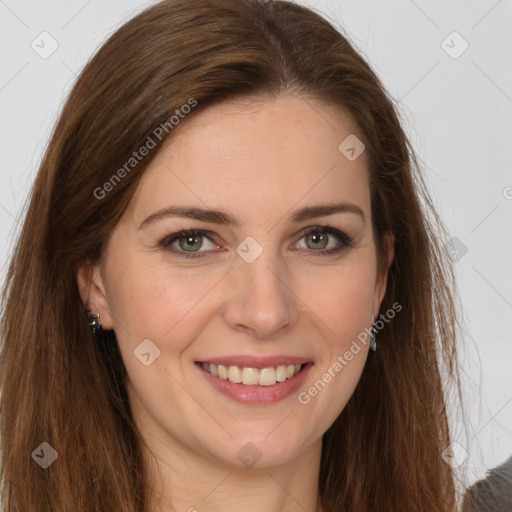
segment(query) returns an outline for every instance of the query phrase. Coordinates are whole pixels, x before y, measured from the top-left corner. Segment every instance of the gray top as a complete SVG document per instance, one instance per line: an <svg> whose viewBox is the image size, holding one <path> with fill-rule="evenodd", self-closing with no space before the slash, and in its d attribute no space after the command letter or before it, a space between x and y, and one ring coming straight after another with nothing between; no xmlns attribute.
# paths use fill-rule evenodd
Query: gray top
<svg viewBox="0 0 512 512"><path fill-rule="evenodd" d="M512 456L504 464L487 472L487 477L477 482L467 490L463 501L462 512L512 512Z"/></svg>

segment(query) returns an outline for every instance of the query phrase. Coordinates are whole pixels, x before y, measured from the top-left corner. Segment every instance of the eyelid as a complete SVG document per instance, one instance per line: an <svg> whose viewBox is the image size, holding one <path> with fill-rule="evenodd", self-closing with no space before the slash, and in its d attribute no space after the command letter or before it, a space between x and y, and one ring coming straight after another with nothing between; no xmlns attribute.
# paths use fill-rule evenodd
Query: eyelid
<svg viewBox="0 0 512 512"><path fill-rule="evenodd" d="M300 236L299 240L307 234L313 232L317 230L326 232L326 233L338 238L343 242L348 244L353 242L352 237L351 237L341 230L329 225L326 224L322 225L316 225L310 226L299 231L295 236Z"/></svg>

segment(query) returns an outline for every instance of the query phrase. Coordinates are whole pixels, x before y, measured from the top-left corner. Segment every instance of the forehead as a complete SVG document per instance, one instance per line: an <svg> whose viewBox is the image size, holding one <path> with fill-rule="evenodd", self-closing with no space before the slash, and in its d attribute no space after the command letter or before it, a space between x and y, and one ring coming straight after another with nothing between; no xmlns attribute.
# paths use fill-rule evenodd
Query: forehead
<svg viewBox="0 0 512 512"><path fill-rule="evenodd" d="M368 173L364 152L353 161L339 147L349 137L357 137L360 132L354 120L343 107L322 103L316 100L289 94L273 99L244 99L217 104L206 108L185 119L160 150L146 170L140 181L132 203L133 212L137 218L150 213L155 209L177 203L191 205L228 208L246 218L255 217L273 209L285 210L299 204L344 200L358 203L363 210L369 209Z"/></svg>

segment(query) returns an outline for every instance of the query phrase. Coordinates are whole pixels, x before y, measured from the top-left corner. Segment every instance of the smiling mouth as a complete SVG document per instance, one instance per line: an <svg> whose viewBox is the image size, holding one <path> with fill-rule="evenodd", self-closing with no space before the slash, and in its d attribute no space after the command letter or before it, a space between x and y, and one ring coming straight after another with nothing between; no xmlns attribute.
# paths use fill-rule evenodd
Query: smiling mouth
<svg viewBox="0 0 512 512"><path fill-rule="evenodd" d="M202 362L198 365L206 372L220 379L247 386L271 386L292 378L304 369L307 364L291 364L266 367L261 369L250 367L228 366L220 364Z"/></svg>

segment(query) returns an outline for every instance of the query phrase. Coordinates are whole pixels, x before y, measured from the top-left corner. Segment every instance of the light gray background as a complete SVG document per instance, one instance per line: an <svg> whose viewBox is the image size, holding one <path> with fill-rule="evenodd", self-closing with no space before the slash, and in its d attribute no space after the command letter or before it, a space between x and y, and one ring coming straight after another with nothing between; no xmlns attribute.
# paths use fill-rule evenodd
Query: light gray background
<svg viewBox="0 0 512 512"><path fill-rule="evenodd" d="M454 419L457 440L470 454L461 467L466 468L471 482L483 476L486 469L498 465L512 454L512 274L510 270L512 241L511 113L512 109L512 2L508 0L459 0L450 2L418 0L308 0L300 3L316 8L345 31L370 62L393 97L398 100L405 127L423 163L433 198L452 236L458 238L468 250L456 264L466 325L462 358L469 416L468 437L459 432L460 423ZM7 259L19 225L18 218L63 100L86 61L112 31L134 14L153 2L140 0L0 0L0 106L1 110L0 153L2 161L0 177L0 253L2 264L0 279L5 275ZM51 49L49 36L40 36L46 30L58 43L58 49L45 60L31 47L32 41L42 52ZM464 48L465 40L469 46L465 52L456 56Z"/></svg>

